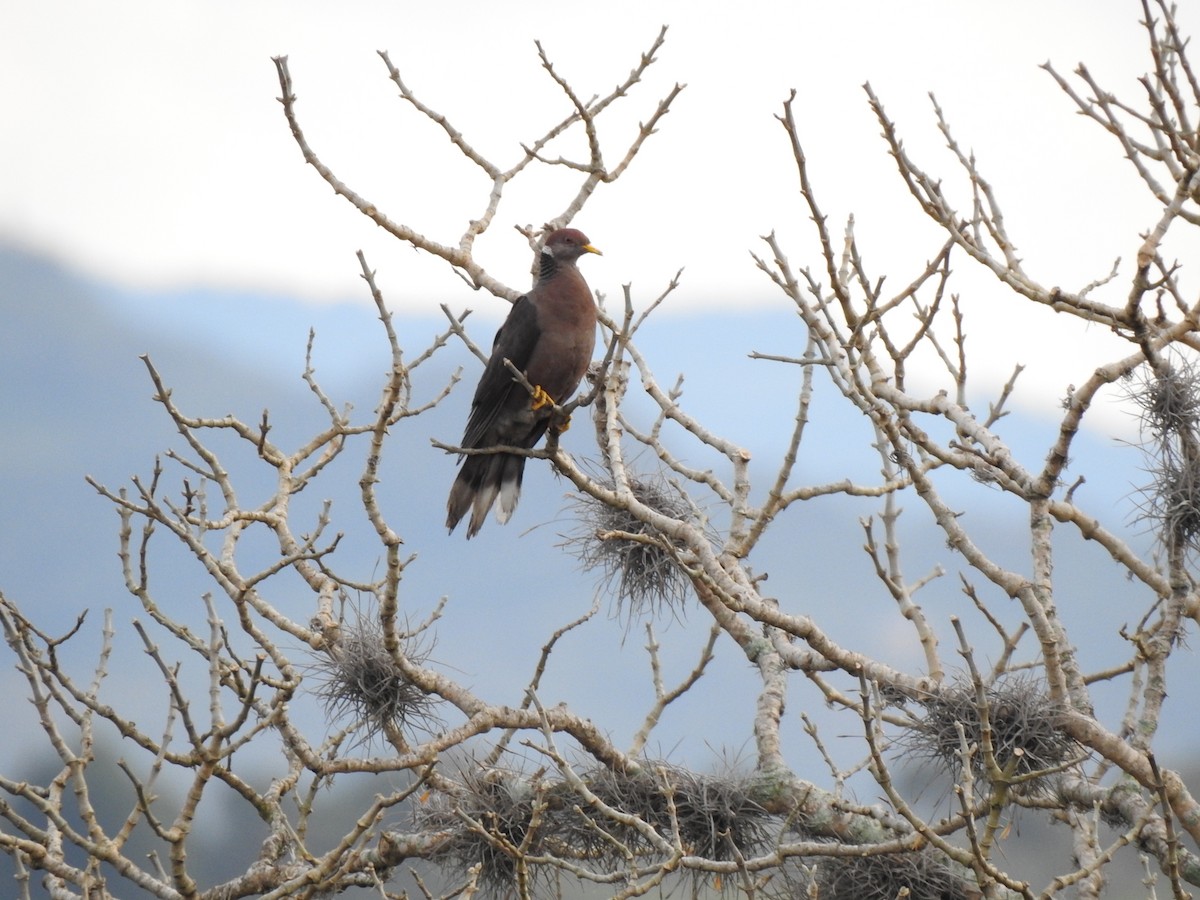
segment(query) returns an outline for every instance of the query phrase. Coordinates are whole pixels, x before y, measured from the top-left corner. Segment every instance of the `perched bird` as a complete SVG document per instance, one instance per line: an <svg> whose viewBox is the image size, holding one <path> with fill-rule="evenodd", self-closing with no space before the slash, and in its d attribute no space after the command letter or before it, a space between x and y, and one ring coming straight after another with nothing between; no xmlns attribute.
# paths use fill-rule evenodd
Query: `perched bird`
<svg viewBox="0 0 1200 900"><path fill-rule="evenodd" d="M546 239L540 254L540 275L534 287L516 302L494 338L492 352L473 397L471 412L461 445L465 450L503 446L533 448L550 426L553 405L565 403L576 391L591 359L595 343L596 310L590 289L575 264L584 253L600 253L579 230L569 228L553 231ZM506 523L517 505L526 457L509 453L465 454L448 499L447 526L451 533L470 508L468 539L476 535L498 497L497 520ZM533 394L516 379L504 361L509 360L534 388Z"/></svg>

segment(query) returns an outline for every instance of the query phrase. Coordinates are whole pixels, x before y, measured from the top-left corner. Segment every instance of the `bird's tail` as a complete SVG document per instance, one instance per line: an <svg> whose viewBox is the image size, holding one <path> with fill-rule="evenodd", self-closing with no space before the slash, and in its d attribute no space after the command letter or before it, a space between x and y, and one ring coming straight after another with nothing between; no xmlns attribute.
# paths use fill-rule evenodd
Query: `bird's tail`
<svg viewBox="0 0 1200 900"><path fill-rule="evenodd" d="M471 455L466 457L452 487L447 504L447 527L451 533L470 508L471 518L466 535L468 539L478 533L489 511L499 498L496 517L502 524L508 521L517 505L523 476L525 457L511 454L500 453L485 455Z"/></svg>

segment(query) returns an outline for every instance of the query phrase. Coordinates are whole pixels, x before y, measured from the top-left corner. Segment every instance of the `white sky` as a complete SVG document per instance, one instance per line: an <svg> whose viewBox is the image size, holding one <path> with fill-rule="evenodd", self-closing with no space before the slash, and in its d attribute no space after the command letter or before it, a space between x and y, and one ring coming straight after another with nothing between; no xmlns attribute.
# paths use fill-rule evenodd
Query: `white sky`
<svg viewBox="0 0 1200 900"><path fill-rule="evenodd" d="M869 267L905 284L941 243L897 180L860 86L870 79L915 156L965 194L933 123L926 91L935 91L963 146L972 147L996 189L1028 269L1045 284L1076 288L1106 273L1117 256L1132 260L1138 233L1154 223L1157 210L1110 138L1080 117L1037 64L1049 59L1065 74L1083 59L1103 84L1134 102L1148 61L1139 4L1131 0L964 2L760 2L656 2L580 4L517 2L401 3L244 2L84 4L45 0L7 6L0 35L0 233L107 279L145 288L200 284L292 294L316 301L362 297L353 251L363 248L399 307L433 310L440 299L485 306L440 264L423 263L342 201L302 162L282 116L272 55L288 54L299 99L298 112L313 148L341 178L396 219L442 241L455 242L467 219L482 211L488 185L450 146L439 130L399 99L375 50L387 49L413 89L502 166L567 110L566 101L540 69L532 41L538 37L581 94L603 93L624 77L664 22L672 26L658 64L602 134L610 163L618 160L633 129L675 80L689 84L626 177L600 191L576 222L606 252L587 271L593 286L615 295L626 281L646 300L681 266L687 270L676 306L734 305L775 296L747 255L767 230L778 230L795 264L818 264L783 130L773 118L793 86L818 196L835 229L853 211ZM557 170L514 182L479 253L494 274L513 285L525 284L530 259L511 225L545 221L570 197ZM981 298L977 329L1010 339L1009 297L990 281L977 288L1000 299ZM1048 315L1045 345L1028 344L1027 363L1062 356ZM1071 358L1045 377L1078 382L1089 371ZM553 149L579 156L575 138ZM1114 303L1128 288L1124 278L1111 288Z"/></svg>

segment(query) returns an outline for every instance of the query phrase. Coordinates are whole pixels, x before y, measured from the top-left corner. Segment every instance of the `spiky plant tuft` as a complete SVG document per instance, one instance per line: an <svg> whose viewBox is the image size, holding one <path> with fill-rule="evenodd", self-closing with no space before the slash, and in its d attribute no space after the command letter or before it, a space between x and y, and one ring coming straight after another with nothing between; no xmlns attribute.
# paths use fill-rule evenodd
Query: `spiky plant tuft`
<svg viewBox="0 0 1200 900"><path fill-rule="evenodd" d="M436 701L406 677L387 649L382 626L377 617L356 608L341 623L336 641L312 667L318 686L315 692L324 702L330 720L352 719L363 731L367 740L390 729L417 726L427 729L439 722L434 712ZM405 657L419 666L428 660L428 650L415 638L401 639L401 651Z"/></svg>
<svg viewBox="0 0 1200 900"><path fill-rule="evenodd" d="M438 794L416 810L417 827L445 835L436 858L448 871L462 871L478 865L480 884L492 895L503 896L521 886L522 876L526 887L547 883L557 870L539 863L520 864L527 857L554 856L580 867L605 872L628 865L633 858L649 865L662 858L660 847L634 825L608 815L566 780L538 780L516 771L464 768L455 795ZM671 844L677 839L688 853L716 861L759 856L776 840L782 824L752 799L749 779L733 774L700 775L659 763L647 766L633 774L599 768L581 775L588 791L605 806L638 817ZM695 882L709 882L709 873L696 872Z"/></svg>
<svg viewBox="0 0 1200 900"><path fill-rule="evenodd" d="M611 506L589 495L572 496L578 527L563 543L581 562L585 571L599 570L602 583L615 597L618 610L626 609L631 617L644 610L657 612L664 608L679 612L688 595L690 583L685 570L680 564L673 541L655 527L639 519L628 510ZM678 489L658 477L630 476L630 486L634 497L641 503L669 518L690 522L696 520L695 512ZM612 489L613 483L610 476L604 486Z"/></svg>
<svg viewBox="0 0 1200 900"><path fill-rule="evenodd" d="M918 900L965 900L979 896L978 890L962 871L954 867L939 854L924 850L905 853L825 858L815 863L815 872L808 894L826 900L894 900L899 897Z"/></svg>
<svg viewBox="0 0 1200 900"><path fill-rule="evenodd" d="M1143 368L1129 394L1141 409L1143 430L1155 440L1187 431L1195 432L1200 425L1200 380L1193 364L1178 360L1175 364L1163 362L1156 371Z"/></svg>
<svg viewBox="0 0 1200 900"><path fill-rule="evenodd" d="M1151 483L1142 488L1142 518L1152 524L1165 545L1172 550L1195 550L1200 542L1200 374L1192 363L1179 360L1171 362L1163 360L1152 368L1145 368L1129 390L1129 395L1140 409L1143 448L1148 460L1147 468L1152 477Z"/></svg>
<svg viewBox="0 0 1200 900"><path fill-rule="evenodd" d="M1018 778L1056 768L1069 761L1079 750L1078 745L1062 730L1061 708L1049 698L1042 683L1034 677L1010 675L984 688L986 716L991 730L991 742L996 765ZM976 748L972 762L972 772L981 784L988 780L983 754L983 718L975 687L969 680L963 678L924 700L912 726L898 743L917 756L931 760L959 781L963 768L961 727L968 745ZM1035 778L1022 781L1022 789L1027 791L1047 787L1045 779Z"/></svg>
<svg viewBox="0 0 1200 900"><path fill-rule="evenodd" d="M494 768L464 768L459 782L460 790L456 795L437 794L416 810L417 826L423 830L439 832L447 835L435 858L448 872L461 872L479 866L479 885L491 896L509 896L519 881L518 857L522 854L536 854L541 850L542 832L538 825L543 819L545 804L539 802L537 785L525 774ZM529 870L528 875L533 878L537 872Z"/></svg>
<svg viewBox="0 0 1200 900"><path fill-rule="evenodd" d="M697 854L712 860L727 860L758 855L772 839L774 818L753 799L749 781L732 773L698 774L683 770L675 770L671 788L681 843Z"/></svg>
<svg viewBox="0 0 1200 900"><path fill-rule="evenodd" d="M780 821L754 800L751 780L734 772L699 774L662 763L647 763L641 771L631 774L599 769L585 776L589 789L607 805L636 815L670 841L676 837L689 854L718 861L752 857L765 851L778 836ZM651 843L634 828L609 828L607 832L636 852L649 852ZM698 879L706 879L706 874L697 873Z"/></svg>

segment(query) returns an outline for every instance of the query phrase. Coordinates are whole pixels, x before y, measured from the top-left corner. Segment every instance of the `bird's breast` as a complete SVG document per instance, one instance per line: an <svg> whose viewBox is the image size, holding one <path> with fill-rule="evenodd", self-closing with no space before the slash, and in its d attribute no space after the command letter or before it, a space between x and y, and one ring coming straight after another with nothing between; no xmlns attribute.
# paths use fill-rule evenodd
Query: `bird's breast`
<svg viewBox="0 0 1200 900"><path fill-rule="evenodd" d="M596 309L587 285L577 271L562 272L563 283L555 285L555 290L547 294L550 301L538 305L539 340L526 368L526 375L531 383L540 385L559 403L564 402L577 388L591 360L595 345Z"/></svg>

